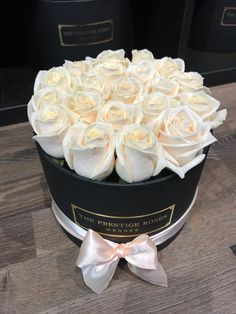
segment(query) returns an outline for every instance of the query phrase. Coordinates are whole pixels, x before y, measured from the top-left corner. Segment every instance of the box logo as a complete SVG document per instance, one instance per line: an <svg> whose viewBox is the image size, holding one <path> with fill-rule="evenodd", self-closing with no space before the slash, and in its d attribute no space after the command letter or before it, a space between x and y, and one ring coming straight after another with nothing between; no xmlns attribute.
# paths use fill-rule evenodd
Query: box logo
<svg viewBox="0 0 236 314"><path fill-rule="evenodd" d="M171 224L175 206L174 204L166 208L149 214L134 216L113 216L101 214L84 209L71 203L74 220L75 223L87 231L90 228L102 235L112 237L133 237L145 233L149 235L153 235L158 231L163 229Z"/></svg>
<svg viewBox="0 0 236 314"><path fill-rule="evenodd" d="M236 26L236 7L224 7L223 13L221 19L221 24L219 25L224 26Z"/></svg>
<svg viewBox="0 0 236 314"><path fill-rule="evenodd" d="M113 40L113 20L107 20L94 23L78 25L58 25L59 36L60 38L60 43L62 47L71 46L85 46L99 44L111 41Z"/></svg>

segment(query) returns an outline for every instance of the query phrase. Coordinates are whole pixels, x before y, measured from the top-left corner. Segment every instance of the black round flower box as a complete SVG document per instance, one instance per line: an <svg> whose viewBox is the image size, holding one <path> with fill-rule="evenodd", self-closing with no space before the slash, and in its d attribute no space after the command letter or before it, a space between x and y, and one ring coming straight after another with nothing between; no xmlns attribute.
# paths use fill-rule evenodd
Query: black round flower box
<svg viewBox="0 0 236 314"><path fill-rule="evenodd" d="M167 171L166 175L155 177L145 182L123 184L104 181L94 181L80 176L70 170L59 165L48 155L44 152L40 146L36 143L39 154L52 198L59 209L68 219L84 230L92 229L102 235L104 238L118 243L131 241L135 237L141 234L145 233L151 236L155 236L177 224L186 213L193 202L199 180L201 175L205 160L187 172L184 179L179 178L175 173ZM205 149L206 154L209 148ZM175 231L176 234L181 228Z"/></svg>

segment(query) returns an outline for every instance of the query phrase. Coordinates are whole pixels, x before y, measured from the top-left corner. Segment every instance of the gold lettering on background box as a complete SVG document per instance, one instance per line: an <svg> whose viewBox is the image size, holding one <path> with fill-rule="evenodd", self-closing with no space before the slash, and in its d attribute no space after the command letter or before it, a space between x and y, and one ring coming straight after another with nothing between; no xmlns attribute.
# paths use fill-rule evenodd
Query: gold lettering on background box
<svg viewBox="0 0 236 314"><path fill-rule="evenodd" d="M114 216L101 214L89 211L78 206L77 205L71 204L74 219L75 223L87 231L90 228L99 233L106 236L123 237L130 237L137 236L141 234L145 233L150 235L171 225L173 215L175 207L175 204L172 205L164 209L151 213L143 215L131 216Z"/></svg>
<svg viewBox="0 0 236 314"><path fill-rule="evenodd" d="M71 46L82 46L93 45L108 42L113 40L113 20L107 20L94 23L78 25L68 25L62 24L58 25L59 36L60 38L60 43L62 47Z"/></svg>
<svg viewBox="0 0 236 314"><path fill-rule="evenodd" d="M221 22L220 25L223 26L227 26L229 27L236 26L236 7L224 7L223 13L221 18Z"/></svg>

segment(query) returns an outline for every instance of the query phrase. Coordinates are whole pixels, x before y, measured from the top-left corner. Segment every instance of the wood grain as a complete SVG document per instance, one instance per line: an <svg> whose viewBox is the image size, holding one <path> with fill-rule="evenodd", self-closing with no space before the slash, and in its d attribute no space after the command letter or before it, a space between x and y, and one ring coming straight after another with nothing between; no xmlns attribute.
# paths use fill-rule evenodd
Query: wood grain
<svg viewBox="0 0 236 314"><path fill-rule="evenodd" d="M0 314L99 314L122 313L147 314L155 313L168 314L175 313L200 314L236 314L236 139L236 83L211 88L214 96L222 102L222 106L228 109L227 121L213 133L219 139L211 148L200 183L197 201L181 233L170 245L159 253L159 257L168 275L169 288L156 287L139 279L129 272L126 263L121 262L109 287L102 295L96 295L84 285L81 272L74 266L79 250L66 236L56 221L50 209L50 198L46 182L32 138L32 130L28 123L24 123L0 128Z"/></svg>

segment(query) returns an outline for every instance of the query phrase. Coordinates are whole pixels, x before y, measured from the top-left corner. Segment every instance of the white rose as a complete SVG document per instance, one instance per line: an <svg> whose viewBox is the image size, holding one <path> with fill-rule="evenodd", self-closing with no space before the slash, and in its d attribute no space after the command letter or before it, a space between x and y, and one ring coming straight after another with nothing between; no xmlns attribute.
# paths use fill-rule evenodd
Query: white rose
<svg viewBox="0 0 236 314"><path fill-rule="evenodd" d="M211 126L211 128L213 128L217 127L222 124L226 117L226 115L227 111L225 109L217 112L217 110L220 106L220 102L214 98L210 96L203 91L192 93L188 92L180 94L180 99L181 99L183 103L189 107L200 116L205 121L209 121Z"/></svg>
<svg viewBox="0 0 236 314"><path fill-rule="evenodd" d="M179 58L173 59L169 57L164 57L164 58L156 60L155 61L155 68L157 72L160 76L168 77L172 77L179 73L180 72L184 72L185 68L185 64L183 60Z"/></svg>
<svg viewBox="0 0 236 314"><path fill-rule="evenodd" d="M170 107L170 102L169 97L168 97L164 94L159 92L155 92L155 93L145 95L144 99L142 103L142 107L144 116L142 122L144 124L148 123L151 119L158 118L159 116L165 109Z"/></svg>
<svg viewBox="0 0 236 314"><path fill-rule="evenodd" d="M153 130L166 153L166 157L169 162L168 167L178 174L179 176L183 178L186 172L204 159L205 155L201 154L203 148L211 144L216 140L210 132L210 127L206 124L204 124L201 118L197 114L187 107L181 106L177 108L171 108L164 111L161 117L161 120L157 121L157 127L154 127Z"/></svg>
<svg viewBox="0 0 236 314"><path fill-rule="evenodd" d="M76 114L78 115L79 120L85 123L92 123L96 121L99 108L102 104L101 93L95 90L84 90L76 93L71 97L67 98L66 104L67 108L72 111Z"/></svg>
<svg viewBox="0 0 236 314"><path fill-rule="evenodd" d="M154 76L155 72L154 67L152 62L148 61L144 61L136 64L130 64L127 69L127 74L139 78L142 82L146 83L148 81L152 80L152 79Z"/></svg>
<svg viewBox="0 0 236 314"><path fill-rule="evenodd" d="M143 126L137 125L129 125L131 126L126 126L118 132L116 140L116 151L117 155L116 166L116 171L123 180L127 182L137 182L149 179L152 176L156 175L166 166L166 162L162 148L158 143L157 139L150 129Z"/></svg>
<svg viewBox="0 0 236 314"><path fill-rule="evenodd" d="M91 90L93 89L99 91L102 95L104 99L107 99L109 96L110 91L106 85L106 82L103 76L99 75L98 75L94 72L90 72L86 75L82 75L81 80L81 88L84 89Z"/></svg>
<svg viewBox="0 0 236 314"><path fill-rule="evenodd" d="M99 63L94 67L94 71L98 74L104 76L108 81L108 79L111 80L117 77L125 74L126 68L120 63L109 61L105 61L107 62Z"/></svg>
<svg viewBox="0 0 236 314"><path fill-rule="evenodd" d="M27 106L27 110L29 121L31 121L31 116L34 111L38 111L41 108L47 105L58 105L63 103L65 95L65 93L61 92L49 87L45 87L45 88L39 90L35 92L35 93L31 98Z"/></svg>
<svg viewBox="0 0 236 314"><path fill-rule="evenodd" d="M115 146L115 139L113 135L113 127L109 124L97 122L89 125L78 122L72 126L67 133L63 141L63 146L65 158L69 167L80 175L95 180L101 180L105 178L113 171L115 162L114 154Z"/></svg>
<svg viewBox="0 0 236 314"><path fill-rule="evenodd" d="M175 81L171 79L167 78L161 78L157 76L151 83L150 92L159 92L163 93L168 96L172 97L176 97L178 95L179 89L179 84Z"/></svg>
<svg viewBox="0 0 236 314"><path fill-rule="evenodd" d="M38 90L39 89L46 87L51 87L60 90L70 90L72 86L72 81L69 73L65 68L61 66L62 67L54 67L47 71L44 70L39 72L35 80L34 88L34 92Z"/></svg>
<svg viewBox="0 0 236 314"><path fill-rule="evenodd" d="M139 105L127 105L120 101L111 100L102 107L99 112L98 117L98 121L111 123L114 129L117 130L121 129L124 126L130 124L139 124L141 121L143 116L141 106Z"/></svg>
<svg viewBox="0 0 236 314"><path fill-rule="evenodd" d="M31 120L31 124L36 134L33 138L38 142L45 152L53 157L58 158L63 158L64 154L63 153L62 145L62 141L68 129L75 121L74 116L67 110L60 106L48 105L43 107L39 110L32 113Z"/></svg>
<svg viewBox="0 0 236 314"><path fill-rule="evenodd" d="M132 63L137 64L135 63L139 63L145 61L154 61L154 58L153 53L146 49L142 49L144 50L132 50Z"/></svg>
<svg viewBox="0 0 236 314"><path fill-rule="evenodd" d="M107 87L108 86L110 86L114 80L115 79L120 76L125 74L126 68L129 62L128 59L124 58L125 51L122 49L114 51L110 50L102 51L97 57L94 62L94 70L96 73L105 77Z"/></svg>
<svg viewBox="0 0 236 314"><path fill-rule="evenodd" d="M143 92L143 84L141 81L134 77L122 77L114 81L111 87L111 95L112 99L117 100L123 101L125 103L130 104L139 102L141 100Z"/></svg>
<svg viewBox="0 0 236 314"><path fill-rule="evenodd" d="M177 107L181 105L181 100L180 102L178 95L176 98L170 97L169 98L170 103L170 107Z"/></svg>
<svg viewBox="0 0 236 314"><path fill-rule="evenodd" d="M80 61L76 61L72 62L72 61L65 60L64 67L70 74L71 75L77 78L84 74L85 74L92 70L92 68L93 68L91 63L85 60Z"/></svg>
<svg viewBox="0 0 236 314"><path fill-rule="evenodd" d="M195 72L183 72L185 73L181 73L175 76L175 80L179 83L179 85L181 92L188 91L193 91L202 90L204 89L203 84L203 78L199 73Z"/></svg>
<svg viewBox="0 0 236 314"><path fill-rule="evenodd" d="M109 62L122 64L122 65L126 67L128 65L129 61L128 59L124 57L125 55L125 51L122 49L118 49L120 50L114 50L116 51L110 50L106 50L100 53L97 57L95 62L96 64L101 63Z"/></svg>

